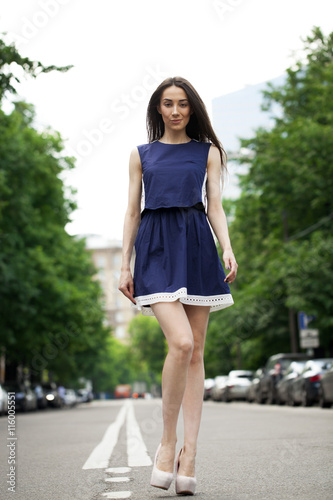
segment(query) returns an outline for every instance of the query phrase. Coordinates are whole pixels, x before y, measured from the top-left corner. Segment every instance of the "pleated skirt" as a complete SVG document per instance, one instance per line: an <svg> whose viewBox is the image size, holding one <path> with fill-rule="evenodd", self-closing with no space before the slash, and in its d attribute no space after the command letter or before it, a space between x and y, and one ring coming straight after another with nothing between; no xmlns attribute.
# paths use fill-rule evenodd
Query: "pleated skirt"
<svg viewBox="0 0 333 500"><path fill-rule="evenodd" d="M172 208L161 208L153 210L144 210L135 243L134 292L134 296L138 307L144 315L154 315L150 305L159 302L170 302L178 300L184 304L204 306L210 306L210 312L228 307L234 304L228 283L224 283L225 273L219 257L212 232L205 213L203 209L196 207L182 208L174 207Z"/></svg>

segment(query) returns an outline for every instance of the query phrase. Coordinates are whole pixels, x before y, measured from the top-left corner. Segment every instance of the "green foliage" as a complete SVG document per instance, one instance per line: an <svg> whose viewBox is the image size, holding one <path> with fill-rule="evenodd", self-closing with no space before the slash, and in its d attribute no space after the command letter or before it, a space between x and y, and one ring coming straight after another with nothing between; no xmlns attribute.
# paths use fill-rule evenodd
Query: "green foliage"
<svg viewBox="0 0 333 500"><path fill-rule="evenodd" d="M54 70L64 72L69 70L72 66L70 65L63 67L58 67L53 65L45 66L40 61L33 61L26 57L22 57L16 49L14 44L7 45L0 37L0 102L7 91L12 94L16 94L16 89L14 86L14 82L19 83L20 79L18 73L28 74L34 78L43 73L47 73Z"/></svg>
<svg viewBox="0 0 333 500"><path fill-rule="evenodd" d="M237 281L232 287L235 304L232 308L212 314L207 339L207 372L212 376L241 366L254 369L261 365L269 355L279 351L290 350L288 308L317 315L315 326L319 328L322 353L332 354L332 330L333 278L332 255L333 179L333 33L325 38L319 28L314 28L312 35L305 40L306 64L298 62L287 70L287 81L283 87L270 89L265 92L265 109L272 109L277 102L281 107L283 114L275 119L275 126L270 130L258 129L252 139L242 141L242 146L252 153L242 161L248 165L248 173L240 177L241 195L237 201L227 203L228 211L234 215L230 228L234 251L239 265Z"/></svg>
<svg viewBox="0 0 333 500"><path fill-rule="evenodd" d="M101 304L102 292L98 282L92 279L95 272L90 255L85 248L85 242L67 234L64 229L75 206L73 199L65 197L65 189L60 174L66 169L73 168L73 160L62 155L63 143L59 133L50 129L39 132L33 128L34 110L32 105L16 101L15 108L9 115L0 110L0 301L1 305L0 326L0 346L5 353L8 367L24 366L29 369L33 379L40 379L47 369L55 380L61 380L63 384L74 382L78 377L93 378L96 390L112 387L120 378L128 376L129 370L124 362L127 350L110 337L110 330L104 326L104 312ZM41 63L22 58L12 46L7 47L0 39L0 77L1 97L5 91L15 92L11 82L16 79L11 72L4 73L7 67L14 62L33 76L57 68L53 66L44 67Z"/></svg>
<svg viewBox="0 0 333 500"><path fill-rule="evenodd" d="M167 352L167 344L163 333L156 319L151 317L139 315L132 319L129 327L129 331L134 367L136 374L136 378L140 380L145 380L148 382L154 382L161 383L161 374L165 357Z"/></svg>
<svg viewBox="0 0 333 500"><path fill-rule="evenodd" d="M136 378L136 374L133 368L132 354L129 346L125 345L112 336L108 336L106 343L99 351L96 359L92 359L92 364L90 374L90 378L93 382L93 386L98 388L99 390L113 394L115 387L119 384L132 383ZM84 355L85 357L88 353L87 351Z"/></svg>

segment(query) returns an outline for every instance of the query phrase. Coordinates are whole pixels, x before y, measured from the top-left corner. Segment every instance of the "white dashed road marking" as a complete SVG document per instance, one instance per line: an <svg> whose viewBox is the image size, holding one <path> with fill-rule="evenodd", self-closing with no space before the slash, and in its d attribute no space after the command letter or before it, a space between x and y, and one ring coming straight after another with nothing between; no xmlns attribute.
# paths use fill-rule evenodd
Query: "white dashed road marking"
<svg viewBox="0 0 333 500"><path fill-rule="evenodd" d="M120 474L130 472L131 468L129 467L116 467L114 468L108 468L104 471L107 473L118 473Z"/></svg>
<svg viewBox="0 0 333 500"><path fill-rule="evenodd" d="M121 492L115 492L103 493L102 496L109 499L119 499L130 498L131 496L131 492L129 491L125 491Z"/></svg>
<svg viewBox="0 0 333 500"><path fill-rule="evenodd" d="M105 482L109 483L108 482L112 483L110 482L129 482L130 479L127 477L115 477L113 478L107 478L106 477Z"/></svg>
<svg viewBox="0 0 333 500"><path fill-rule="evenodd" d="M115 421L109 426L104 435L101 442L97 445L90 455L85 463L82 468L87 469L106 468L108 465L109 459L116 444L118 440L119 432L125 420L127 410L127 406L124 404L121 408L119 412Z"/></svg>
<svg viewBox="0 0 333 500"><path fill-rule="evenodd" d="M132 466L148 466L152 465L152 461L149 455L141 433L140 428L135 417L133 402L130 400L126 400L120 410L115 421L108 427L100 443L94 449L83 466L82 469L88 469L105 468L105 472L111 474L122 474L129 473ZM125 422L126 418L127 452L128 467L115 467L107 468L110 458L118 440L120 430ZM131 498L131 491L102 492L102 497L110 499ZM130 481L129 477L120 476L122 477L111 477L105 479L105 483L111 486L112 483L126 483Z"/></svg>
<svg viewBox="0 0 333 500"><path fill-rule="evenodd" d="M128 464L130 467L137 466L148 466L152 465L152 460L148 454L146 446L142 437L140 429L135 417L133 403L128 405L127 418L127 446Z"/></svg>

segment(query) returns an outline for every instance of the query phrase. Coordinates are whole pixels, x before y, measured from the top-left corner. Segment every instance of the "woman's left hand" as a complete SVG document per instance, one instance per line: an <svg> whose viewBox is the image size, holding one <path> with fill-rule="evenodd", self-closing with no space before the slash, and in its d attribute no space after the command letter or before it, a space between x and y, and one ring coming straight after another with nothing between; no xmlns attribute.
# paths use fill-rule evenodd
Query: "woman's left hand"
<svg viewBox="0 0 333 500"><path fill-rule="evenodd" d="M236 278L238 265L236 261L235 257L231 249L225 249L223 253L223 259L225 266L226 269L230 269L229 273L226 277L224 281L228 283L232 283Z"/></svg>

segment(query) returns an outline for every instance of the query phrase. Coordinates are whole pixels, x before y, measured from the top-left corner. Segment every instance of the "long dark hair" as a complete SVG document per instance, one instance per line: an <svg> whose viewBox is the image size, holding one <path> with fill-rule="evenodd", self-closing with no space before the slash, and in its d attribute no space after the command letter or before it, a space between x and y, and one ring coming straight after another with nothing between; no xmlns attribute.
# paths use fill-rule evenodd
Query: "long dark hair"
<svg viewBox="0 0 333 500"><path fill-rule="evenodd" d="M226 172L226 165L227 155L221 143L217 137L214 131L204 103L198 93L191 84L185 79L181 77L171 77L164 80L157 88L152 95L148 104L146 122L148 137L148 141L152 142L161 138L164 133L164 123L162 117L157 108L160 104L161 97L164 90L171 86L176 86L182 88L186 94L193 112L191 115L190 120L186 128L187 135L192 139L202 142L211 142L219 149L222 166L222 172Z"/></svg>

